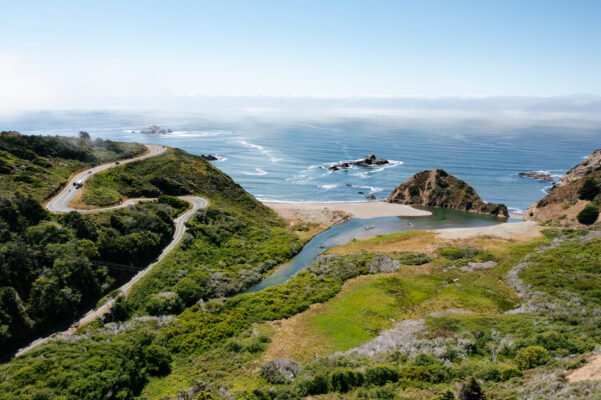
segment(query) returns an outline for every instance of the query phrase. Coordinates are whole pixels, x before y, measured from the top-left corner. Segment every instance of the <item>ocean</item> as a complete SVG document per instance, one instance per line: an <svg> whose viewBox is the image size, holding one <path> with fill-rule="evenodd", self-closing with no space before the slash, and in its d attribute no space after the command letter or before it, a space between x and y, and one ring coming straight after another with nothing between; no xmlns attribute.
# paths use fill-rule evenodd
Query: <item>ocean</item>
<svg viewBox="0 0 601 400"><path fill-rule="evenodd" d="M485 201L506 204L511 212L522 212L532 203L543 197L551 184L517 176L518 172L543 171L557 178L601 145L601 128L596 128L551 124L502 124L483 121L407 122L373 118L324 120L317 122L291 122L245 119L235 122L211 121L193 116L163 117L154 114L117 112L30 113L10 120L1 121L0 130L15 130L28 134L75 136L83 129L94 138L162 144L183 149L194 154L211 154L220 157L214 164L260 200L281 201L364 201L367 194L372 194L379 200L385 199L391 190L419 171L435 168L442 168L473 186ZM370 152L390 163L371 168L355 166L347 170L331 171L326 168L334 163L362 158ZM167 135L149 135L138 132L152 123L174 132Z"/></svg>

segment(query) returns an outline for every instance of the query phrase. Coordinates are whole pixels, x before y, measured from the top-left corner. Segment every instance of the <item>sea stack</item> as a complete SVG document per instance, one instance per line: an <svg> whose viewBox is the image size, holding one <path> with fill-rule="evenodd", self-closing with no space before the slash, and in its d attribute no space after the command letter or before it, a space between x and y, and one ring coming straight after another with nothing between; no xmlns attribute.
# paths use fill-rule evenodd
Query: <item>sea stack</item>
<svg viewBox="0 0 601 400"><path fill-rule="evenodd" d="M503 204L494 204L484 202L472 187L464 181L449 174L442 169L421 171L393 190L386 202L413 205L447 208L500 217L509 217L507 207Z"/></svg>

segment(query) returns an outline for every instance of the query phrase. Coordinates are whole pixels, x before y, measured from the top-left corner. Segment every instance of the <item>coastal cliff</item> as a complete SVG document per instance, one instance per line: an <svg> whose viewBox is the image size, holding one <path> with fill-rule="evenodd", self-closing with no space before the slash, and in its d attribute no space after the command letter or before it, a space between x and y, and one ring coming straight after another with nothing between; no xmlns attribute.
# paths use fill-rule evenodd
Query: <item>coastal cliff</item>
<svg viewBox="0 0 601 400"><path fill-rule="evenodd" d="M576 226L591 225L598 220L601 185L601 149L595 151L582 162L571 169L557 181L545 197L529 207L524 219L563 226Z"/></svg>
<svg viewBox="0 0 601 400"><path fill-rule="evenodd" d="M484 202L472 187L464 181L453 176L441 169L423 171L416 174L408 180L396 188L392 192L388 197L386 202L404 204L425 206L445 208L449 208L481 214L502 217L508 217L507 207L503 204L493 204Z"/></svg>

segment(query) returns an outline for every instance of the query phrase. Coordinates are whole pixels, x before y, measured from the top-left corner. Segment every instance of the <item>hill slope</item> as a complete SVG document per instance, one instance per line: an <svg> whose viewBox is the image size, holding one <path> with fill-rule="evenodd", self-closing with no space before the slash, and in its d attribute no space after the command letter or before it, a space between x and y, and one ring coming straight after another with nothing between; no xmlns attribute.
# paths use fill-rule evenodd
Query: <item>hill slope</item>
<svg viewBox="0 0 601 400"><path fill-rule="evenodd" d="M525 219L562 226L579 226L590 225L599 220L595 215L595 209L598 215L599 201L599 194L601 190L601 149L595 151L582 162L571 169L558 181L544 198L531 205L527 211ZM591 216L587 219L582 217L582 213L585 208L590 211Z"/></svg>
<svg viewBox="0 0 601 400"><path fill-rule="evenodd" d="M481 214L490 215L501 217L508 217L507 207L503 204L490 204L483 201L473 188L464 181L457 178L440 169L423 171L416 174L408 180L393 190L391 194L387 197L387 202L414 205L444 208L449 208Z"/></svg>

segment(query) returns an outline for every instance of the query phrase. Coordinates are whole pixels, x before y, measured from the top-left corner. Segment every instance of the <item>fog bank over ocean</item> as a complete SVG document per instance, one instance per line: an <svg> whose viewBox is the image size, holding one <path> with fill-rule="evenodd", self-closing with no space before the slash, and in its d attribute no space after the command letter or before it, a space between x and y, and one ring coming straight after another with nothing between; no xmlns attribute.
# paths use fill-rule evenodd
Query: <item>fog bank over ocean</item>
<svg viewBox="0 0 601 400"><path fill-rule="evenodd" d="M392 189L415 173L425 169L442 168L471 184L486 201L506 203L511 211L520 211L543 196L550 184L516 176L521 171L544 171L557 178L601 145L601 98L593 96L563 97L417 98L340 98L208 97L179 98L161 111L129 111L116 102L112 111L47 111L29 112L0 117L0 130L14 129L26 134L61 135L74 136L84 129L94 137L116 140L156 143L182 148L195 154L213 154L220 157L214 163L259 199L281 201L362 201L367 193L383 200ZM326 168L333 163L361 158L369 152L390 160L389 164L371 168L358 167L332 172ZM138 131L152 123L173 131L170 135L146 135ZM156 105L148 104L146 110L156 109Z"/></svg>

